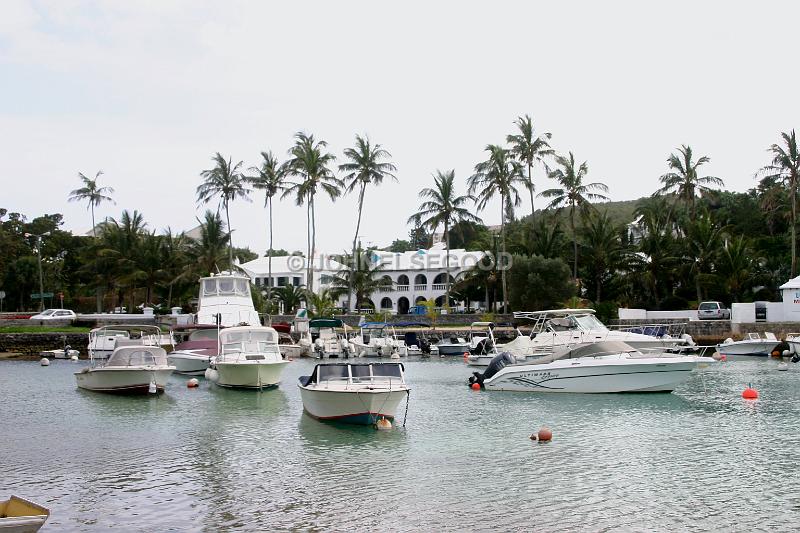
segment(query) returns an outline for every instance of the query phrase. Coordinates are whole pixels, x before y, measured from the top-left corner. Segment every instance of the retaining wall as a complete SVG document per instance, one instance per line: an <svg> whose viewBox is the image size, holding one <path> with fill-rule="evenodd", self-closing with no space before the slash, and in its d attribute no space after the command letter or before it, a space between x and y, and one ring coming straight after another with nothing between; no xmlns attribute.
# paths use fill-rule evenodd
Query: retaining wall
<svg viewBox="0 0 800 533"><path fill-rule="evenodd" d="M40 351L55 349L63 349L65 341L73 349L79 350L82 356L88 356L88 334L84 333L72 333L68 334L60 333L0 333L0 352L4 352L19 353L25 355L38 355Z"/></svg>

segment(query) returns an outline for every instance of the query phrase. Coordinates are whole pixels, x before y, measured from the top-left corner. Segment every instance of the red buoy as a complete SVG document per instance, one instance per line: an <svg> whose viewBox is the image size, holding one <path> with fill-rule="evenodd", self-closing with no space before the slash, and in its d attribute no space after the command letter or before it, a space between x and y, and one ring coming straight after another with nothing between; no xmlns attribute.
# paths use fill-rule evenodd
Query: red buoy
<svg viewBox="0 0 800 533"><path fill-rule="evenodd" d="M538 430L537 436L539 441L544 442L550 441L552 438L552 431L548 427L544 426Z"/></svg>
<svg viewBox="0 0 800 533"><path fill-rule="evenodd" d="M475 391L477 391L481 390L481 386L480 384L476 382L471 385L471 389Z"/></svg>
<svg viewBox="0 0 800 533"><path fill-rule="evenodd" d="M758 392L754 389L748 386L742 393L742 398L750 400L754 400L758 398Z"/></svg>
<svg viewBox="0 0 800 533"><path fill-rule="evenodd" d="M199 387L199 380L196 378L192 378L187 381L187 388L194 388Z"/></svg>

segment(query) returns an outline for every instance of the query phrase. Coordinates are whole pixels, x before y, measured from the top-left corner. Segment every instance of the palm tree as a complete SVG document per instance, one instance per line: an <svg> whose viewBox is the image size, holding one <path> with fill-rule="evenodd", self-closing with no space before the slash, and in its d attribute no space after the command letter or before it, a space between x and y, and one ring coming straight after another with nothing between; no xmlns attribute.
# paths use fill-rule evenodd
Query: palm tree
<svg viewBox="0 0 800 533"><path fill-rule="evenodd" d="M581 231L583 239L582 247L585 264L584 272L587 272L595 290L594 305L600 304L601 300L603 285L611 281L615 273L623 266L626 250L621 240L622 228L614 224L606 212L589 214Z"/></svg>
<svg viewBox="0 0 800 533"><path fill-rule="evenodd" d="M268 207L269 217L269 238L268 259L268 276L267 291L272 290L272 266L273 244L273 197L286 188L285 179L288 174L289 170L287 163L280 164L275 156L270 152L262 152L261 153L262 159L260 167L251 167L249 171L257 173L256 175L248 178L249 183L256 189L263 190L265 194L265 207Z"/></svg>
<svg viewBox="0 0 800 533"><path fill-rule="evenodd" d="M512 158L510 151L497 145L489 144L485 149L489 154L489 158L475 166L475 173L468 180L470 195L474 195L478 210L483 210L487 204L496 194L500 196L501 202L501 243L504 261L506 256L506 243L505 226L508 212L512 206L519 206L521 202L517 185L522 184L527 186L519 163ZM501 265L501 279L504 311L507 311L508 299L506 277L506 272L508 265Z"/></svg>
<svg viewBox="0 0 800 533"><path fill-rule="evenodd" d="M294 314L301 303L305 299L307 292L302 286L286 285L273 291L273 298L283 305L283 312L286 314Z"/></svg>
<svg viewBox="0 0 800 533"><path fill-rule="evenodd" d="M482 223L481 219L472 213L466 206L469 201L474 199L469 195L457 195L454 184L455 176L455 170L444 172L437 170L434 176L435 188L424 188L419 194L420 198L425 200L419 207L417 212L408 219L408 223L414 223L427 228L433 233L438 227L443 227L446 247L445 267L446 271L445 279L446 305L450 306L450 264L449 260L450 244L450 228L455 224L462 221Z"/></svg>
<svg viewBox="0 0 800 533"><path fill-rule="evenodd" d="M197 188L197 203L208 203L215 197L219 196L221 203L225 210L227 226L229 234L228 242L230 267L233 267L233 248L231 235L232 229L230 224L229 211L230 203L236 199L249 200L248 196L250 191L247 187L247 181L241 172L242 160L234 165L231 159L226 160L218 151L212 159L215 163L214 168L202 171L200 175L204 180Z"/></svg>
<svg viewBox="0 0 800 533"><path fill-rule="evenodd" d="M683 200L687 206L691 206L691 214L693 219L695 215L695 198L698 193L706 193L711 190L710 185L724 186L724 182L719 178L711 176L699 176L698 171L699 167L706 163L710 162L710 158L704 155L695 161L692 160L693 154L691 147L683 144L678 150L679 154L671 154L667 160L668 166L672 171L661 176L660 180L663 185L657 192L657 194L675 193L677 197Z"/></svg>
<svg viewBox="0 0 800 533"><path fill-rule="evenodd" d="M230 232L226 232L226 227L218 212L206 210L203 220L198 219L200 226L200 238L191 245L189 254L192 259L193 271L192 275L206 276L215 271L220 271L220 265L224 269L229 266L225 264L225 250L230 241Z"/></svg>
<svg viewBox="0 0 800 533"><path fill-rule="evenodd" d="M675 250L674 225L671 211L664 197L653 197L641 201L634 212L641 231L641 237L638 243L638 250L646 259L642 259L642 271L652 296L657 303L661 296L660 286L667 286L667 278L679 263L679 255ZM665 297L671 293L665 290Z"/></svg>
<svg viewBox="0 0 800 533"><path fill-rule="evenodd" d="M320 187L333 201L340 195L343 184L339 179L335 177L329 167L335 159L334 155L323 150L328 146L324 140L316 141L313 136L299 131L295 136L295 145L290 149L289 153L292 157L288 163L290 175L298 177L301 181L290 183L282 195L283 198L293 194L298 206L306 202L308 228L307 283L308 289L313 291L313 283L315 244L315 212L314 207L315 197Z"/></svg>
<svg viewBox="0 0 800 533"><path fill-rule="evenodd" d="M575 214L576 208L580 208L585 214L591 207L591 200L608 200L607 196L592 191L608 192L608 187L601 182L583 183L588 171L588 165L585 161L577 167L573 152L569 152L568 156L556 156L555 161L560 168L551 171L549 177L556 180L561 188L554 188L543 191L539 196L550 199L547 209L555 209L559 211L565 207L569 207L570 211L569 215L573 244L573 278L577 280L578 249L575 225Z"/></svg>
<svg viewBox="0 0 800 533"><path fill-rule="evenodd" d="M335 302L331 292L329 289L323 289L318 295L310 291L306 291L305 295L305 299L310 309L309 313L311 318L316 318L332 316L336 308Z"/></svg>
<svg viewBox="0 0 800 533"><path fill-rule="evenodd" d="M518 127L519 133L507 136L507 141L511 146L510 151L517 160L527 166L527 179L525 184L530 193L531 205L531 221L533 224L535 215L534 196L535 189L532 177L532 168L537 163L544 163L544 158L555 154L548 142L551 137L550 133L546 132L539 136L535 135L531 117L527 114L523 117L518 117L514 124Z"/></svg>
<svg viewBox="0 0 800 533"><path fill-rule="evenodd" d="M363 250L359 247L356 252L358 256L354 259L347 255L341 259L342 269L333 276L330 282L330 295L336 298L352 288L356 298L355 304L357 308L372 305L370 297L375 292L383 288L388 288L392 286L391 278L383 274L384 266L379 262L372 262L371 257L371 251Z"/></svg>
<svg viewBox="0 0 800 533"><path fill-rule="evenodd" d="M114 193L114 189L110 187L98 187L97 182L103 171L101 170L96 173L95 179L90 179L82 173L78 173L78 177L83 183L83 187L75 190L71 191L68 201L77 201L88 200L88 204L87 209L91 209L92 223L92 232L94 237L97 238L94 208L104 201L114 202L110 195Z"/></svg>
<svg viewBox="0 0 800 533"><path fill-rule="evenodd" d="M750 244L744 235L741 235L737 238L732 240L725 246L720 255L720 271L725 280L726 285L733 302L738 302L747 284L753 284L753 278L755 262Z"/></svg>
<svg viewBox="0 0 800 533"><path fill-rule="evenodd" d="M722 248L724 233L726 228L716 225L708 214L704 214L688 222L685 232L687 239L687 249L688 255L687 259L691 261L691 266L695 273L695 285L698 302L703 301L702 285L713 281L714 276L712 272L714 264Z"/></svg>
<svg viewBox="0 0 800 533"><path fill-rule="evenodd" d="M771 164L764 167L760 172L771 178L784 182L790 191L791 203L791 276L795 277L797 273L796 233L797 213L797 192L800 175L800 154L796 139L795 131L791 130L790 134L782 131L781 135L784 145L772 144L768 150L774 156Z"/></svg>
<svg viewBox="0 0 800 533"><path fill-rule="evenodd" d="M339 166L339 171L347 173L343 179L345 186L345 192L351 193L358 187L359 191L357 224L352 247L352 257L356 260L356 248L362 215L362 211L364 196L367 185L373 184L377 186L381 184L385 178L398 179L391 173L396 171L395 165L385 160L391 158L391 153L381 148L380 144L371 145L368 138L357 135L355 146L344 151L344 156L348 161ZM351 294L354 287L350 287L348 291L347 307L351 311Z"/></svg>

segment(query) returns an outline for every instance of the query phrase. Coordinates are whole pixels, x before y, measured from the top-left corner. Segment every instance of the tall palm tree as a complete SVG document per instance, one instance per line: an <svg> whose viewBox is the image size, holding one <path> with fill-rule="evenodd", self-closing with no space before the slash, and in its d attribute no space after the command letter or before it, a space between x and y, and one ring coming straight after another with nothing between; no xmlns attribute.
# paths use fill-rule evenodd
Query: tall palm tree
<svg viewBox="0 0 800 533"><path fill-rule="evenodd" d="M282 198L294 194L297 206L307 204L308 240L307 271L307 283L308 289L313 291L313 284L315 245L315 196L320 188L334 201L341 193L342 181L336 178L329 167L335 159L334 155L325 151L327 144L324 140L316 141L313 135L298 131L295 135L295 144L289 151L291 158L288 163L289 167L289 174L300 179L296 182L291 182L282 194Z"/></svg>
<svg viewBox="0 0 800 533"><path fill-rule="evenodd" d="M445 265L446 273L445 277L446 305L450 306L450 239L449 235L451 227L458 222L467 221L478 223L482 223L481 219L472 213L466 206L468 202L475 199L470 195L458 195L454 187L455 174L454 170L443 172L438 169L434 175L435 188L424 188L419 194L420 198L425 200L419 207L417 212L408 219L408 223L418 223L423 227L428 227L433 234L438 227L443 227L446 247Z"/></svg>
<svg viewBox="0 0 800 533"><path fill-rule="evenodd" d="M583 183L589 171L587 161L577 166L573 152L569 152L568 156L556 156L555 161L558 167L551 171L549 177L556 180L561 188L554 188L543 191L538 195L551 200L546 208L559 210L569 206L569 217L572 236L574 257L573 264L573 278L577 280L578 251L575 224L575 209L581 209L585 214L591 207L591 200L608 200L607 196L593 191L608 192L608 187L601 182Z"/></svg>
<svg viewBox="0 0 800 533"><path fill-rule="evenodd" d="M469 189L469 194L474 196L478 210L483 210L491 199L497 194L501 200L501 243L504 261L506 256L506 234L505 229L506 221L509 210L513 211L513 207L519 206L521 202L517 185L526 185L520 163L512 158L510 151L500 146L489 144L484 150L489 153L489 158L475 166L475 173L468 179ZM503 309L507 312L508 300L506 277L507 265L501 265L501 282L503 294Z"/></svg>
<svg viewBox="0 0 800 533"><path fill-rule="evenodd" d="M773 156L771 164L764 167L760 172L767 176L784 182L789 190L791 199L791 276L795 277L797 273L796 233L797 215L797 192L800 176L800 154L796 139L794 128L790 133L782 132L783 145L773 143L768 150Z"/></svg>
<svg viewBox="0 0 800 533"><path fill-rule="evenodd" d="M272 266L273 244L273 198L279 193L284 191L286 187L285 181L289 171L288 163L280 163L271 151L267 152L261 151L262 160L260 166L256 167L251 167L250 171L256 175L248 178L249 183L256 189L263 190L265 195L265 205L268 209L269 215L269 238L268 259L268 278L267 289L269 292L272 288Z"/></svg>
<svg viewBox="0 0 800 533"><path fill-rule="evenodd" d="M362 215L363 203L366 187L371 184L377 186L381 184L386 177L398 181L392 172L396 171L395 165L386 160L391 158L391 154L382 148L380 144L371 145L368 138L356 135L355 147L345 149L344 156L348 161L339 166L339 171L346 173L343 179L345 186L345 192L351 193L357 188L359 189L357 225L355 231L352 248L352 259L356 260L356 248ZM347 300L348 310L351 310L351 294L354 287L350 286Z"/></svg>
<svg viewBox="0 0 800 533"><path fill-rule="evenodd" d="M218 151L212 158L215 164L214 168L202 171L200 175L204 180L197 188L197 203L209 203L213 198L219 196L221 205L225 208L227 226L229 234L228 242L230 267L233 267L233 248L231 235L232 229L230 224L229 209L230 203L236 199L241 199L249 201L249 194L250 190L247 186L247 181L241 172L242 160L233 165L231 159L226 160Z"/></svg>
<svg viewBox="0 0 800 533"><path fill-rule="evenodd" d="M102 170L97 172L94 179L90 179L82 173L78 173L79 178L83 184L81 188L71 191L68 201L79 201L88 200L88 204L87 209L91 209L92 223L92 232L94 237L97 238L96 230L96 226L94 209L104 201L115 203L110 196L115 190L111 187L98 187L97 182L103 172Z"/></svg>
<svg viewBox="0 0 800 533"><path fill-rule="evenodd" d="M533 224L535 215L534 194L535 189L532 177L532 169L535 164L544 162L545 157L552 156L554 152L548 142L551 137L551 133L547 132L535 137L535 130L530 116L526 114L524 117L518 117L515 123L520 133L507 135L507 141L511 146L510 151L517 160L527 166L527 179L525 185L530 194L531 206L531 220Z"/></svg>
<svg viewBox="0 0 800 533"><path fill-rule="evenodd" d="M661 176L660 180L663 185L657 192L657 194L675 193L691 209L692 219L696 212L696 194L706 193L712 189L708 185L724 186L724 182L720 178L712 176L699 176L698 171L699 167L711 161L709 157L703 156L694 161L691 147L683 144L678 150L678 154L671 154L667 160L668 166L672 171Z"/></svg>

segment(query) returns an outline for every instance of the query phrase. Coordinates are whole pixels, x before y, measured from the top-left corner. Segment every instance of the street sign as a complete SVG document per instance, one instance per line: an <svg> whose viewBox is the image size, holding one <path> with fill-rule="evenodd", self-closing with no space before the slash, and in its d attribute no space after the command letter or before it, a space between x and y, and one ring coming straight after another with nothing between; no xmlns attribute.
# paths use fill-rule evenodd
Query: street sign
<svg viewBox="0 0 800 533"><path fill-rule="evenodd" d="M6 295L5 291L0 291L0 299L4 299Z"/></svg>
<svg viewBox="0 0 800 533"><path fill-rule="evenodd" d="M35 293L31 294L31 298L33 299L46 298L51 298L55 295L51 292L46 292L44 293Z"/></svg>

